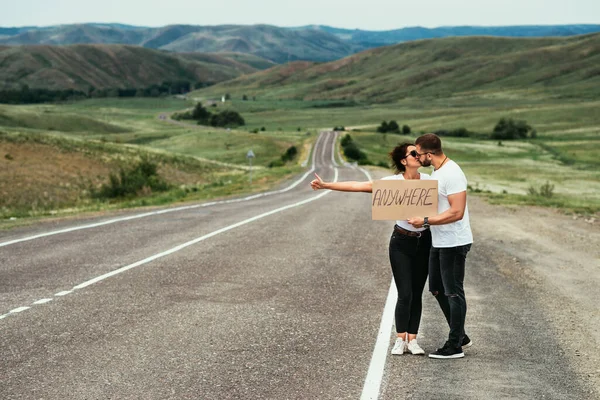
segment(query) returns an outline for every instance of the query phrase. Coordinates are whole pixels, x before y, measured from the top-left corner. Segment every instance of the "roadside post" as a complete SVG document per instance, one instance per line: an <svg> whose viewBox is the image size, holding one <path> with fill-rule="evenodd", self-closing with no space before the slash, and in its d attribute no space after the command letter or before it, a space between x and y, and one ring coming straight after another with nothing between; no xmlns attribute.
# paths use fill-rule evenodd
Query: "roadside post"
<svg viewBox="0 0 600 400"><path fill-rule="evenodd" d="M249 180L250 186L252 183L252 159L255 158L255 154L253 153L252 149L250 149L247 154L246 157L248 158L249 164Z"/></svg>

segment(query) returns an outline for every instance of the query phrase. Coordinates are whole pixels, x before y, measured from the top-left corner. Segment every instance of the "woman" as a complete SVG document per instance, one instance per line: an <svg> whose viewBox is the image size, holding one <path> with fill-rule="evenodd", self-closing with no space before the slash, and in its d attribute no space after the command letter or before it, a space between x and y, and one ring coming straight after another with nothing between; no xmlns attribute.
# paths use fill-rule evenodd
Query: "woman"
<svg viewBox="0 0 600 400"><path fill-rule="evenodd" d="M417 342L417 336L422 310L422 294L427 277L429 253L431 246L431 235L428 228L415 228L406 221L400 220L396 222L389 244L389 255L394 279L398 294L395 315L397 338L391 353L395 355L400 355L407 351L413 354L423 355L424 351ZM429 175L419 173L417 169L421 167L415 145L405 143L395 147L389 154L397 174L382 179L430 179ZM372 192L372 182L323 182L319 176L315 173L316 179L311 182L313 190L324 189L351 192Z"/></svg>

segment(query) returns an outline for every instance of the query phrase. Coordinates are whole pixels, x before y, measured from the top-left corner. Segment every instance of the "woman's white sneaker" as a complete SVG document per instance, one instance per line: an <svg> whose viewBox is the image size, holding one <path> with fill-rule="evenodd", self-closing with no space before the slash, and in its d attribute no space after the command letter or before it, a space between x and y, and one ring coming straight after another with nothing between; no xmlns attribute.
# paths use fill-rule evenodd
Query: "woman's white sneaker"
<svg viewBox="0 0 600 400"><path fill-rule="evenodd" d="M411 352L411 354L416 355L423 355L426 353L425 352L418 344L416 339L412 339L407 345L407 350Z"/></svg>
<svg viewBox="0 0 600 400"><path fill-rule="evenodd" d="M408 345L406 341L399 337L397 337L393 348L391 352L391 354L396 355L401 355L406 351L408 350Z"/></svg>

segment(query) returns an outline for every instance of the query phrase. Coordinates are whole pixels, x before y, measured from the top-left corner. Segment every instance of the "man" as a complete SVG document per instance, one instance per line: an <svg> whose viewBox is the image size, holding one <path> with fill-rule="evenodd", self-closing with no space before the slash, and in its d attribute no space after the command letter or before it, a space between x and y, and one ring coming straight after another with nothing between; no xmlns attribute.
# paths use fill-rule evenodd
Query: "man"
<svg viewBox="0 0 600 400"><path fill-rule="evenodd" d="M467 180L461 168L443 153L440 137L431 133L420 136L415 143L418 160L424 167L433 166L434 170L430 178L438 180L438 215L411 218L407 221L416 228L431 226L432 246L429 263L429 282L430 290L437 300L445 316L450 328L448 340L443 347L430 354L429 357L439 359L464 358L463 347L468 347L472 344L464 329L467 307L464 289L465 259L473 241L467 204Z"/></svg>

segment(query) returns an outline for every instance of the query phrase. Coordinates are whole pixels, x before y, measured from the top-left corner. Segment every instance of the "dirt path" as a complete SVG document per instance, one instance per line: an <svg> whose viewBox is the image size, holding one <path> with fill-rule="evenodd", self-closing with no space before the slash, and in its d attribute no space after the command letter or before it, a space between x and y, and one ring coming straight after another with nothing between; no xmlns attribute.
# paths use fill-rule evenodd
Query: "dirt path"
<svg viewBox="0 0 600 400"><path fill-rule="evenodd" d="M600 292L598 288L600 284L600 226L598 222L566 215L554 210L535 207L510 207L489 205L481 198L469 196L469 204L472 224L476 241L484 243L494 250L488 256L501 263L500 271L510 280L531 289L532 299L543 305L549 328L556 332L560 349L577 375L595 389L596 394L600 391Z"/></svg>

